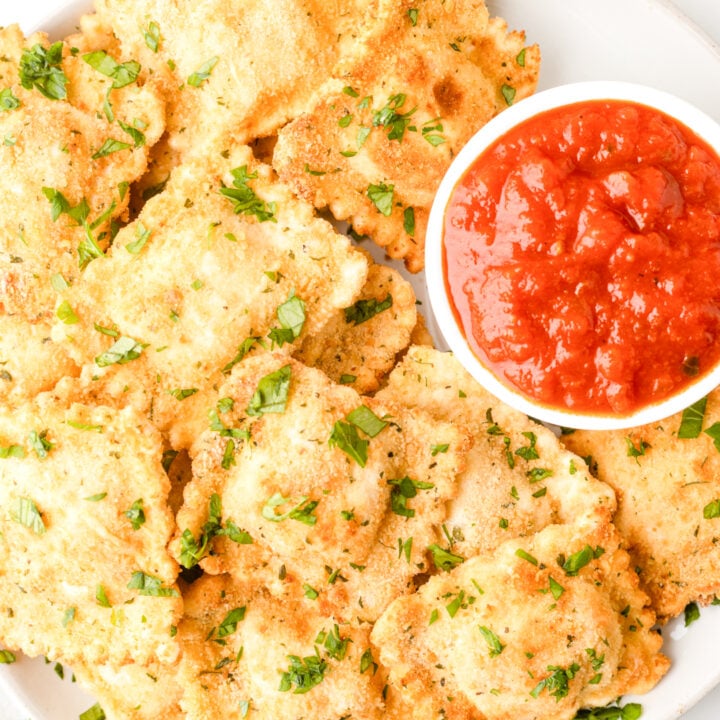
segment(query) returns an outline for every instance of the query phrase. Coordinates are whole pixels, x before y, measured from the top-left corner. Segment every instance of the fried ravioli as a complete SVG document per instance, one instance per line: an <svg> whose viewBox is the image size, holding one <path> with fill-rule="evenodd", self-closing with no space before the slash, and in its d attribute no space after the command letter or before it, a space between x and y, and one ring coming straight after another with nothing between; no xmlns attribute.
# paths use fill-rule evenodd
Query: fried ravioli
<svg viewBox="0 0 720 720"><path fill-rule="evenodd" d="M4 200L0 223L0 359L11 378L2 387L16 398L28 397L51 386L61 376L78 373L65 350L51 339L51 325L58 315L69 324L74 320L62 301L62 290L79 279L88 254L107 246L113 224L123 216L128 203L128 186L146 172L148 148L158 139L164 128L164 106L156 88L138 76L122 85L88 63L89 47L82 35L74 36L70 42L50 46L45 35L38 33L25 39L16 26L0 30L0 78L9 93L10 107L0 114L0 160L3 170L0 180L0 192ZM93 56L116 68L122 65L101 49ZM50 355L58 360L54 363L42 362ZM38 361L24 362L36 354Z"/></svg>
<svg viewBox="0 0 720 720"><path fill-rule="evenodd" d="M167 506L169 483L161 464L162 443L157 431L131 411L79 405L59 406L42 398L38 403L0 412L0 527L3 549L0 570L0 634L5 642L32 656L43 655L63 663L125 665L175 661L179 650L170 630L179 620L182 604L175 582L178 566L166 550L174 522Z"/></svg>
<svg viewBox="0 0 720 720"><path fill-rule="evenodd" d="M397 599L377 622L370 637L388 671L395 717L504 720L570 720L581 707L607 704L624 693L645 691L659 680L669 664L659 652L661 637L650 629L654 614L645 607L647 596L637 590L637 577L628 568L628 556L618 548L619 537L612 526L550 526L528 539L507 541L491 554L472 557L451 572L433 577L414 594ZM644 623L633 631L632 623Z"/></svg>
<svg viewBox="0 0 720 720"><path fill-rule="evenodd" d="M269 720L279 717L311 717L317 720L330 720L350 716L378 720L383 717L382 684L369 652L369 626L347 623L323 612L315 601L299 595L280 599L269 596L261 587L235 581L228 576L203 576L187 592L187 611L177 633L184 650L179 668L184 694L182 705L188 718L217 717L233 707L249 710L252 716Z"/></svg>
<svg viewBox="0 0 720 720"><path fill-rule="evenodd" d="M612 488L591 476L581 458L564 450L553 433L492 397L466 372L452 354L415 346L410 349L391 374L386 386L375 396L382 401L388 401L422 409L438 419L456 424L475 440L467 456L467 466L458 479L459 492L450 504L446 524L459 555L469 556L490 550L511 537L526 537L550 524L581 520L609 522L616 506Z"/></svg>
<svg viewBox="0 0 720 720"><path fill-rule="evenodd" d="M207 394L251 348L274 347L288 355L306 335L320 333L335 312L352 304L366 280L368 260L327 222L314 216L311 208L274 180L270 168L254 164L249 148L239 147L230 158L179 167L165 191L148 202L137 220L119 232L109 254L91 261L80 284L68 291L67 298L79 320L69 328L57 323L78 363L87 367L84 373L88 393L95 392L99 402L132 403L168 435L175 449L190 447L199 427L207 428L207 413L215 401L208 402Z"/></svg>
<svg viewBox="0 0 720 720"><path fill-rule="evenodd" d="M504 108L532 93L537 81L539 54L537 46L525 47L523 33L509 32L503 20L490 17L482 0L459 0L449 5L438 0L419 2L382 0L377 21L336 67L331 78L319 89L309 110L280 130L273 163L281 177L318 208L328 207L338 220L347 220L359 234L367 234L393 258L402 258L411 272L423 269L424 236L433 195L450 161L476 130Z"/></svg>
<svg viewBox="0 0 720 720"><path fill-rule="evenodd" d="M181 710L179 705L182 689L177 680L177 665L155 662L147 666L133 663L116 666L108 663L90 664L76 662L73 667L73 673L79 684L97 699L107 720L156 720L161 717L165 720L186 720L187 716Z"/></svg>
<svg viewBox="0 0 720 720"><path fill-rule="evenodd" d="M250 358L237 367L222 390L214 432L206 433L194 450L193 479L185 489L185 503L177 517L179 536L173 546L176 555L187 568L199 561L206 573L231 573L235 578L258 577L276 594L283 594L286 583L295 582L313 589L322 604L344 619L357 616L371 622L396 595L411 591L414 575L428 571L427 548L436 543L445 512L445 503L455 495L455 476L462 464L467 439L456 428L419 413L406 413L401 407L361 397L349 387L332 384L323 373L281 356L267 354ZM445 451L435 452L436 443Z"/></svg>
<svg viewBox="0 0 720 720"><path fill-rule="evenodd" d="M205 0L198 2L191 0L96 0L95 6L100 19L117 35L125 52L163 79L168 106L168 132L152 175L159 181L181 160L187 160L191 154L207 154L221 151L231 137L236 142L245 142L270 134L301 111L311 94L329 74L340 54L361 30L377 4L371 0L341 0L328 3L315 0Z"/></svg>
<svg viewBox="0 0 720 720"><path fill-rule="evenodd" d="M369 267L368 279L357 300L349 307L337 312L320 333L307 336L294 356L305 364L322 370L334 381L350 385L361 394L371 393L377 390L381 382L394 365L398 354L406 349L417 323L416 298L412 286L396 271L389 267L373 263Z"/></svg>
<svg viewBox="0 0 720 720"><path fill-rule="evenodd" d="M629 551L640 570L640 576L659 617L664 620L682 613L686 605L692 601L709 602L720 592L720 555L717 544L720 527L720 455L714 443L713 429L720 418L720 394L715 390L707 399L702 426L706 431L687 432L687 427L681 432L683 417L682 413L657 423L628 430L599 432L577 431L563 438L563 442L575 452L587 458L598 477L614 488L618 498L618 509L613 521L627 540Z"/></svg>

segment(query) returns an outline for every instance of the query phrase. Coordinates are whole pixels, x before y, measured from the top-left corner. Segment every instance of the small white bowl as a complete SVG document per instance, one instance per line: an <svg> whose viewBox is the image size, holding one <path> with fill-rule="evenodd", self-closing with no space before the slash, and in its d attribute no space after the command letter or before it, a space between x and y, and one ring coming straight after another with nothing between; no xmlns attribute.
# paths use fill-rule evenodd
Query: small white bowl
<svg viewBox="0 0 720 720"><path fill-rule="evenodd" d="M693 105L671 94L638 84L612 81L589 81L560 86L540 92L507 108L478 131L455 158L439 186L430 214L426 237L425 264L429 300L438 327L452 352L473 377L492 394L507 404L540 421L562 427L597 430L628 428L657 421L680 411L702 398L720 384L720 363L675 394L662 401L645 406L630 414L584 413L546 405L524 394L501 379L480 361L469 345L452 309L446 286L443 240L446 207L458 183L472 164L485 149L516 125L542 112L584 101L620 100L647 106L676 119L720 153L720 125Z"/></svg>

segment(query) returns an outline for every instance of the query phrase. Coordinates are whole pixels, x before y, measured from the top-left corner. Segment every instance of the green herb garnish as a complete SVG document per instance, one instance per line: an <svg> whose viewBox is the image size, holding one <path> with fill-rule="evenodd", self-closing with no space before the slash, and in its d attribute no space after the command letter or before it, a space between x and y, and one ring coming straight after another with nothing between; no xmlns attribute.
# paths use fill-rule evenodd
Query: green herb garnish
<svg viewBox="0 0 720 720"><path fill-rule="evenodd" d="M61 67L62 61L63 43L59 40L46 49L40 43L23 51L20 62L19 75L22 87L28 90L35 88L48 99L61 100L67 97L66 87L68 80Z"/></svg>

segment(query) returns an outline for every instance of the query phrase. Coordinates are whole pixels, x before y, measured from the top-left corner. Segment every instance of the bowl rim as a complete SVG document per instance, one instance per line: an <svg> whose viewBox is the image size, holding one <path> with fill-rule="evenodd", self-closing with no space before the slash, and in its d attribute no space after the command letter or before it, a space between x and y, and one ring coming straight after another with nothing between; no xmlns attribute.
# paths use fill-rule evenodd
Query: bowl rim
<svg viewBox="0 0 720 720"><path fill-rule="evenodd" d="M445 210L455 187L473 161L493 142L517 124L548 110L590 100L625 101L650 107L668 115L685 126L720 153L720 124L694 105L671 93L646 85L622 81L581 81L558 86L534 94L505 109L478 130L455 156L438 187L428 219L425 250L425 269L428 298L435 322L450 350L474 379L499 400L537 420L560 427L591 430L624 429L659 421L683 410L703 398L720 384L720 363L679 392L626 415L581 412L548 406L532 399L502 381L481 362L468 343L456 319L449 300L444 276L443 235Z"/></svg>

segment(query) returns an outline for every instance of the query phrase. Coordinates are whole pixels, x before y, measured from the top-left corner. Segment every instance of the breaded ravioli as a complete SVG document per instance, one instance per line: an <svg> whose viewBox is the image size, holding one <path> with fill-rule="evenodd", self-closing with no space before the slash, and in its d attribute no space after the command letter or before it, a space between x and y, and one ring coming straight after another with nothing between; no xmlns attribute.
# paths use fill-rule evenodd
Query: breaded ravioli
<svg viewBox="0 0 720 720"><path fill-rule="evenodd" d="M458 479L458 495L450 502L446 526L460 555L469 556L490 550L511 537L526 537L552 523L570 523L582 519L608 522L616 508L612 487L592 477L581 458L565 450L552 432L494 398L479 385L451 354L425 347L413 346L391 373L386 386L375 396L382 401L388 401L423 410L440 420L452 422L465 430L475 441L467 456L467 466Z"/></svg>
<svg viewBox="0 0 720 720"><path fill-rule="evenodd" d="M720 393L715 391L689 411L685 423L682 412L655 424L624 430L600 432L577 431L563 437L563 442L575 452L587 458L593 471L616 490L619 506L613 521L627 540L628 548L640 572L641 579L661 620L666 620L681 613L691 601L709 602L720 593L720 552L717 545L720 532L720 454L717 443L720 429Z"/></svg>
<svg viewBox="0 0 720 720"><path fill-rule="evenodd" d="M3 642L32 656L43 655L63 663L110 664L114 667L132 663L174 662L179 652L171 630L180 618L182 603L175 581L179 568L166 549L174 524L166 502L170 484L161 464L162 446L159 433L133 411L71 404L64 407L42 398L36 403L0 411L0 526L2 550L0 565L0 636Z"/></svg>
<svg viewBox="0 0 720 720"><path fill-rule="evenodd" d="M161 717L165 720L186 720L187 716L180 708L179 701L183 692L177 678L177 663L168 664L155 662L147 666L133 663L117 666L108 663L92 664L76 662L73 666L73 674L79 684L95 698L102 709L106 720L156 720Z"/></svg>
<svg viewBox="0 0 720 720"><path fill-rule="evenodd" d="M628 567L628 555L618 547L619 537L612 524L579 526L550 526L528 539L507 541L492 553L468 559L453 571L433 577L414 594L397 599L375 625L371 636L381 663L390 674L392 717L503 720L570 720L581 707L605 705L625 693L647 691L666 671L669 662L659 652L661 635L651 630L654 614L645 607L648 597L637 589L637 577Z"/></svg>
<svg viewBox="0 0 720 720"><path fill-rule="evenodd" d="M19 399L51 387L55 379L78 372L64 348L53 340L50 330L55 319L72 325L75 319L63 301L63 290L78 280L89 257L107 246L116 223L128 207L128 187L146 171L148 150L164 130L164 104L155 86L147 82L139 66L126 64L95 45L112 39L94 35L91 44L81 35L51 45L44 34L37 33L27 38L14 26L0 30L0 84L6 97L0 117L0 147L2 212L0 216L0 356L5 374L1 389Z"/></svg>
<svg viewBox="0 0 720 720"><path fill-rule="evenodd" d="M249 716L271 720L278 717L332 720L342 717L356 717L370 720L383 718L382 681L372 657L369 640L370 626L344 622L323 611L318 603L300 592L281 598L272 597L250 579L236 581L226 575L205 576L193 584L187 594L186 613L177 633L184 650L178 673L184 689L182 706L188 720L222 716L235 707L239 717Z"/></svg>
<svg viewBox="0 0 720 720"><path fill-rule="evenodd" d="M335 0L330 3L313 0L179 0L96 0L95 5L100 20L114 31L126 53L136 58L163 79L168 106L168 133L156 158L153 177L161 182L169 170L191 154L222 151L231 137L236 142L246 142L272 133L302 110L312 93L328 76L341 53L363 29L366 20L375 14L376 0Z"/></svg>
<svg viewBox="0 0 720 720"><path fill-rule="evenodd" d="M190 568L199 561L207 573L231 573L235 578L258 577L279 595L289 581L304 585L339 617L374 620L395 595L411 591L415 575L429 570L428 548L436 544L445 513L445 503L455 495L455 475L462 466L466 437L452 426L418 412L408 413L398 406L361 397L351 388L332 383L323 373L278 355L267 354L248 359L237 367L222 389L209 431L194 448L193 479L185 488L184 504L177 516L179 535L172 548L182 564Z"/></svg>
<svg viewBox="0 0 720 720"><path fill-rule="evenodd" d="M100 401L134 404L169 436L176 449L191 445L198 423L207 428L207 413L214 403L205 396L250 349L274 348L289 355L306 335L320 332L337 311L352 304L366 281L368 261L348 240L274 179L271 168L255 163L248 147L240 147L230 156L179 167L164 192L148 201L137 219L119 232L109 253L90 262L81 281L66 294L79 322L67 327L57 323L78 363L87 366L83 376Z"/></svg>
<svg viewBox="0 0 720 720"><path fill-rule="evenodd" d="M538 46L526 47L523 33L509 32L504 21L489 16L483 0L459 0L450 4L439 0L381 0L377 21L350 52L343 56L329 80L320 88L308 110L280 130L273 163L282 178L319 208L328 207L338 220L348 220L358 233L368 235L393 258L403 258L409 270L416 272L423 268L424 237L431 203L440 181L451 160L472 134L502 109L532 93L537 81L539 61Z"/></svg>
<svg viewBox="0 0 720 720"><path fill-rule="evenodd" d="M307 365L321 369L334 381L350 385L363 395L374 392L395 364L398 354L407 348L418 321L415 294L411 284L392 268L373 262L369 267L368 278L357 299L352 305L337 312L320 333L307 336L294 356Z"/></svg>

